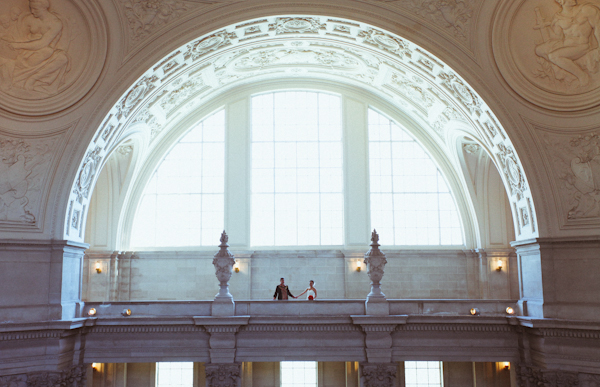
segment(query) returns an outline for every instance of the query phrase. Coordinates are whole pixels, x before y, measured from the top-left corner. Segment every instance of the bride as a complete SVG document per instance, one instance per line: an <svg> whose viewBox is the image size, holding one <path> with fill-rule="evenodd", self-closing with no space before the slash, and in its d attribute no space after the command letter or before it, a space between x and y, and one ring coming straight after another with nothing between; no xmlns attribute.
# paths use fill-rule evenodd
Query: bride
<svg viewBox="0 0 600 387"><path fill-rule="evenodd" d="M314 286L314 281L312 280L310 280L309 285L309 287L303 292L296 297L299 297L303 295L303 294L307 293L307 300L312 300L317 298L317 291L315 287Z"/></svg>

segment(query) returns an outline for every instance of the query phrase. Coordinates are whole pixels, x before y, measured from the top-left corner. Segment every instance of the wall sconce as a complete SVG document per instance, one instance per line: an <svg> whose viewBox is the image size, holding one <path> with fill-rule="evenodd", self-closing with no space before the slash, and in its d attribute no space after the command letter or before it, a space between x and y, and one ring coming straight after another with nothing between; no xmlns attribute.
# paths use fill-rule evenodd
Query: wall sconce
<svg viewBox="0 0 600 387"><path fill-rule="evenodd" d="M506 309L506 313L510 315L513 315L515 312L513 308L511 307L507 307Z"/></svg>
<svg viewBox="0 0 600 387"><path fill-rule="evenodd" d="M132 313L131 309L124 309L121 313L123 317L127 317L132 315Z"/></svg>
<svg viewBox="0 0 600 387"><path fill-rule="evenodd" d="M354 269L358 272L361 272L362 268L362 265L359 259L356 263L356 269Z"/></svg>
<svg viewBox="0 0 600 387"><path fill-rule="evenodd" d="M495 270L498 271L502 271L503 267L503 261L500 259L497 260L497 265Z"/></svg>
<svg viewBox="0 0 600 387"><path fill-rule="evenodd" d="M92 367L93 371L99 372L100 370L100 363L92 363Z"/></svg>
<svg viewBox="0 0 600 387"><path fill-rule="evenodd" d="M98 274L100 274L102 272L101 265L101 261L100 263L99 261L95 263L95 269Z"/></svg>
<svg viewBox="0 0 600 387"><path fill-rule="evenodd" d="M236 260L236 262L233 267L235 272L238 273L240 272L240 270L238 262Z"/></svg>
<svg viewBox="0 0 600 387"><path fill-rule="evenodd" d="M478 308L471 308L470 310L470 314L474 316L477 315L481 314L480 313Z"/></svg>
<svg viewBox="0 0 600 387"><path fill-rule="evenodd" d="M505 370L511 369L510 368L510 363L508 362L504 362L503 365Z"/></svg>
<svg viewBox="0 0 600 387"><path fill-rule="evenodd" d="M90 308L88 311L88 315L91 316L95 316L97 312L98 311L94 308Z"/></svg>

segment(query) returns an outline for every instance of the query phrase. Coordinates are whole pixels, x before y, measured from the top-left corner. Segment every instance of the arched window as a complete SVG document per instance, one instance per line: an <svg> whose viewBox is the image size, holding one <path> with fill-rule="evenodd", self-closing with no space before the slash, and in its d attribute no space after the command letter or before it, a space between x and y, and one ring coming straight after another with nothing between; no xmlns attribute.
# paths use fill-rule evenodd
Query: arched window
<svg viewBox="0 0 600 387"><path fill-rule="evenodd" d="M225 133L225 111L221 110L199 123L184 136L167 154L159 164L145 188L133 225L131 246L139 247L215 245L215 235L219 235L224 225L224 187Z"/></svg>
<svg viewBox="0 0 600 387"><path fill-rule="evenodd" d="M252 97L252 135L251 244L255 246L316 245L340 245L344 243L343 238L344 221L342 125L341 114L341 98L335 95L315 92L287 91L260 95Z"/></svg>
<svg viewBox="0 0 600 387"><path fill-rule="evenodd" d="M371 222L372 228L376 228L381 236L382 244L395 245L463 245L462 229L455 203L442 174L426 152L408 133L388 118L369 108L368 120Z"/></svg>

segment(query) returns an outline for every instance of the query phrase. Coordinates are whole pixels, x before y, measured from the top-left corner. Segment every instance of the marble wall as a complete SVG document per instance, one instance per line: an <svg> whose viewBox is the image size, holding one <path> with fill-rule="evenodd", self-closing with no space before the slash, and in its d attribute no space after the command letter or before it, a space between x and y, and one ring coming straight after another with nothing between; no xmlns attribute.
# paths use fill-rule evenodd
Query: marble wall
<svg viewBox="0 0 600 387"><path fill-rule="evenodd" d="M212 262L213 251L176 251L123 253L88 251L84 261L82 298L86 301L200 300L212 300L219 289ZM518 299L518 292L515 256L508 250L489 251L435 250L431 251L411 250L385 252L388 260L381 288L388 298L455 299ZM312 250L308 251L274 251L234 252L240 272L234 272L230 282L230 291L235 299L267 300L271 298L280 277L284 277L293 295L298 295L308 287L309 280L314 280L320 299L360 299L365 297L371 289L362 251ZM504 263L501 271L495 270L499 258Z"/></svg>

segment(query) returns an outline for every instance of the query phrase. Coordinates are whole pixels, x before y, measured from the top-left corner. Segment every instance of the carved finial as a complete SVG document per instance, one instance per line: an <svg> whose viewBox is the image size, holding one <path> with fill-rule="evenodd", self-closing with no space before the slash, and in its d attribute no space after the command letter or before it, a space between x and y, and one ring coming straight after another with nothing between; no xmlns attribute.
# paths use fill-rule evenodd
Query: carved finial
<svg viewBox="0 0 600 387"><path fill-rule="evenodd" d="M225 231L224 229L223 231L220 239L221 245L227 244L228 242L228 236Z"/></svg>
<svg viewBox="0 0 600 387"><path fill-rule="evenodd" d="M372 244L378 245L379 237L379 236L374 228L372 233L371 240L374 243Z"/></svg>

